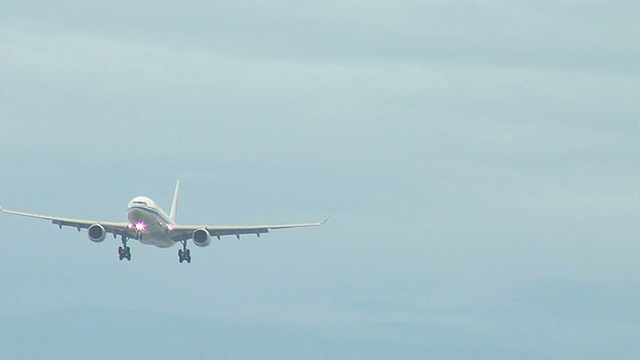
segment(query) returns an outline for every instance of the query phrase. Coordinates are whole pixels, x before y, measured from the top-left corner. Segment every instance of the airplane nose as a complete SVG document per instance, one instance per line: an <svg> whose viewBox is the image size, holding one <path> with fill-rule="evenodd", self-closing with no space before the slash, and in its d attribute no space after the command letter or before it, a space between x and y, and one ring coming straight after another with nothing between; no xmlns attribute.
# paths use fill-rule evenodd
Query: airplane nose
<svg viewBox="0 0 640 360"><path fill-rule="evenodd" d="M130 223L134 224L134 225L140 221L141 221L142 215L143 212L141 210L134 208L132 208L127 211L127 219L128 217Z"/></svg>

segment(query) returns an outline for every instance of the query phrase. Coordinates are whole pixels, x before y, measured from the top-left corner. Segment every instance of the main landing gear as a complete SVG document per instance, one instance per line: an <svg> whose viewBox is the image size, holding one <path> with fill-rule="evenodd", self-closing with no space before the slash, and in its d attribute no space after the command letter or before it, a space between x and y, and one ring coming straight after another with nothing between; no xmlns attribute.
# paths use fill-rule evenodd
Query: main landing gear
<svg viewBox="0 0 640 360"><path fill-rule="evenodd" d="M184 240L183 242L182 240L183 248L178 250L178 251L179 262L182 263L183 261L187 261L185 262L189 263L191 262L191 258L190 251L186 246L186 240Z"/></svg>
<svg viewBox="0 0 640 360"><path fill-rule="evenodd" d="M119 260L127 259L127 261L131 261L131 251L130 247L127 246L127 243L128 239L127 238L123 233L122 238L122 244L123 245L118 248Z"/></svg>

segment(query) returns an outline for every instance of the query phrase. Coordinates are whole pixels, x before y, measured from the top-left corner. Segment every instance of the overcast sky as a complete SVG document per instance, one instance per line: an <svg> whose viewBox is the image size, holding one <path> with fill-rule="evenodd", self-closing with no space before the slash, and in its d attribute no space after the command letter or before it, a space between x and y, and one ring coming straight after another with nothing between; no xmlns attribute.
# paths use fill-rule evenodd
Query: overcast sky
<svg viewBox="0 0 640 360"><path fill-rule="evenodd" d="M637 359L640 355L638 184L638 121L640 113L640 6L637 1L405 1L296 2L270 1L192 1L151 3L135 1L0 2L0 206L14 210L109 221L124 221L127 202L136 195L147 195L169 209L176 179L183 181L179 223L230 225L319 221L331 214L333 219L322 228L275 231L262 237L224 238L205 248L192 247L192 264L178 264L177 247L164 250L132 242L132 262L117 261L118 241L110 237L99 245L72 229L59 229L46 221L1 215L3 252L0 270L0 359L99 359L240 358Z"/></svg>

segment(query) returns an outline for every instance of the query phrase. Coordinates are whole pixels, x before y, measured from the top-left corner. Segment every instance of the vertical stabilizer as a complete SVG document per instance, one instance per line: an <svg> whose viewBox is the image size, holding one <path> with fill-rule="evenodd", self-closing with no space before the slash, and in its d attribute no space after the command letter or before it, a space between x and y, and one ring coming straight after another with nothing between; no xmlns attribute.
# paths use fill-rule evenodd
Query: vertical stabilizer
<svg viewBox="0 0 640 360"><path fill-rule="evenodd" d="M170 220L174 222L175 223L176 222L177 214L177 210L179 199L179 187L180 181L178 180L176 184L175 192L174 194L173 201L170 213Z"/></svg>

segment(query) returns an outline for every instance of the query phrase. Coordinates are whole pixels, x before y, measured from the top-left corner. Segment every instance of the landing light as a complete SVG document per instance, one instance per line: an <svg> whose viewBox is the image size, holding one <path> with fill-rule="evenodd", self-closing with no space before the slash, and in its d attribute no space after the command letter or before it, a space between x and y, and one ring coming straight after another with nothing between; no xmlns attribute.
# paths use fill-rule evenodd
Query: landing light
<svg viewBox="0 0 640 360"><path fill-rule="evenodd" d="M146 227L146 224L143 222L139 222L135 224L135 229L140 232L141 232L145 231Z"/></svg>
<svg viewBox="0 0 640 360"><path fill-rule="evenodd" d="M168 225L167 227L169 231L173 231L175 228L176 227L172 224L168 224Z"/></svg>

